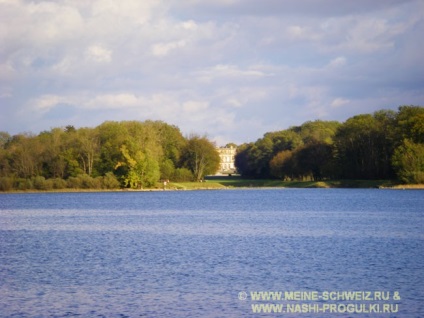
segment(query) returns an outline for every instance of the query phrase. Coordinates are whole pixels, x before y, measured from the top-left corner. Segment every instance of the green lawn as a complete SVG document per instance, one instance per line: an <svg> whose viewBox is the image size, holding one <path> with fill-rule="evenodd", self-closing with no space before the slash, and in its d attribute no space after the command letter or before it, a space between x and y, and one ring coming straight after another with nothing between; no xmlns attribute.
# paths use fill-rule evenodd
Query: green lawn
<svg viewBox="0 0 424 318"><path fill-rule="evenodd" d="M212 182L208 181L204 182L175 182L177 183L172 182L171 181L167 187L167 189L171 190L175 189L176 190L186 190L207 189L225 189L227 186L224 185L219 182Z"/></svg>
<svg viewBox="0 0 424 318"><path fill-rule="evenodd" d="M272 179L245 179L235 176L230 177L225 176L221 177L212 176L206 178L206 181L202 183L184 183L184 186L188 187L212 188L223 188L258 187L276 187L299 188L369 188L392 187L396 185L393 181L389 180L336 180L314 181L284 181Z"/></svg>

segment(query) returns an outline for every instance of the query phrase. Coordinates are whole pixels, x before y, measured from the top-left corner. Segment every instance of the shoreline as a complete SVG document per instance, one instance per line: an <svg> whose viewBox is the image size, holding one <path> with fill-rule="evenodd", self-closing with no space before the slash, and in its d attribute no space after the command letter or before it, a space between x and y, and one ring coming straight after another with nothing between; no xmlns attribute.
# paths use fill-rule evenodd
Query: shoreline
<svg viewBox="0 0 424 318"><path fill-rule="evenodd" d="M321 181L313 182L284 182L287 184L277 185L226 185L216 182L201 182L170 183L166 189L160 188L128 189L59 189L39 190L35 189L25 190L16 190L0 191L0 194L43 193L90 193L127 192L155 192L196 191L219 190L234 190L285 189L371 189L394 190L424 190L424 184L398 184L388 185L368 186L352 185L354 182L346 186L347 185L338 184L333 181L325 182Z"/></svg>

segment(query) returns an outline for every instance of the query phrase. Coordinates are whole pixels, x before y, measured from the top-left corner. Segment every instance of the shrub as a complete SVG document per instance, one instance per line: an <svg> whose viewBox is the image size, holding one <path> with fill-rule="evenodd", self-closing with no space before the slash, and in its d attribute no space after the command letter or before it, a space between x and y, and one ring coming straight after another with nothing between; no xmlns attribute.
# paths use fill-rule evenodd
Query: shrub
<svg viewBox="0 0 424 318"><path fill-rule="evenodd" d="M78 189L82 187L82 180L80 178L76 177L69 177L67 180L67 187L70 188L74 189Z"/></svg>
<svg viewBox="0 0 424 318"><path fill-rule="evenodd" d="M116 177L112 172L108 172L105 176L101 178L102 184L102 188L107 189L115 189L120 188L120 183Z"/></svg>
<svg viewBox="0 0 424 318"><path fill-rule="evenodd" d="M47 180L42 176L37 176L32 179L32 182L35 189L40 190L49 190L53 189L53 182L51 179L47 179Z"/></svg>
<svg viewBox="0 0 424 318"><path fill-rule="evenodd" d="M54 178L56 179L52 179L53 187L55 189L65 189L67 187L67 183L64 179L58 178Z"/></svg>
<svg viewBox="0 0 424 318"><path fill-rule="evenodd" d="M175 170L175 171L173 179L170 181L183 182L193 181L194 179L193 173L188 169L186 168L179 168Z"/></svg>
<svg viewBox="0 0 424 318"><path fill-rule="evenodd" d="M9 177L0 177L0 191L8 191L12 190L13 186L13 179Z"/></svg>
<svg viewBox="0 0 424 318"><path fill-rule="evenodd" d="M19 178L15 180L14 184L14 188L18 190L30 190L34 188L33 181L29 179Z"/></svg>

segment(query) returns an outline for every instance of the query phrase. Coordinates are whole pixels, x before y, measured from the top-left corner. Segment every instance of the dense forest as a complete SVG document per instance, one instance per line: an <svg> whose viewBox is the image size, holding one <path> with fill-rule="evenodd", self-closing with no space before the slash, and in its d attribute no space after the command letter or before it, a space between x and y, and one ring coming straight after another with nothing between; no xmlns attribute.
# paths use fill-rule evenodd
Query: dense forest
<svg viewBox="0 0 424 318"><path fill-rule="evenodd" d="M397 112L388 110L381 110L371 114L364 114L351 117L343 123L332 121L310 121L298 126L280 131L267 133L260 139L253 143L247 143L238 147L236 158L236 165L242 176L253 178L277 178L287 180L359 179L377 180L382 179L395 179L404 183L424 183L424 108L419 106L400 106Z"/></svg>
<svg viewBox="0 0 424 318"><path fill-rule="evenodd" d="M78 189L112 189L123 187L136 189L154 187L161 180L186 181L201 180L205 175L216 173L220 159L214 144L204 136L192 135L185 138L178 128L160 121L147 121L143 122L131 121L118 122L108 121L94 128L84 128L76 129L72 126L44 131L37 135L25 133L12 136L5 132L0 132L0 190L5 191L14 189L21 190L34 189L43 190L73 188Z"/></svg>
<svg viewBox="0 0 424 318"><path fill-rule="evenodd" d="M214 174L219 166L219 157L214 143L204 136L192 135L184 138L178 127L159 121L126 121L120 122L108 121L94 128L77 128L70 126L43 131L37 135L26 133L11 136L6 132L0 132L0 191L14 190L89 189L146 188L158 186L158 181L200 181L205 175ZM235 159L238 172L245 178L274 178L284 180L365 179L395 179L404 183L424 183L424 108L419 106L400 106L398 111L382 110L374 113L354 116L344 122L315 120L284 130L267 133L255 142L239 145Z"/></svg>

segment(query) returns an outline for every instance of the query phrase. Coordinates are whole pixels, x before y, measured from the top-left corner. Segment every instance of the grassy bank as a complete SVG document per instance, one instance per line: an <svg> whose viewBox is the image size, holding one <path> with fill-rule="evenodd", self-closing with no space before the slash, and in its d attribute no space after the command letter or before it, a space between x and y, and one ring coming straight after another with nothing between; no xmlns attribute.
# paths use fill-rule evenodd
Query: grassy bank
<svg viewBox="0 0 424 318"><path fill-rule="evenodd" d="M268 187L300 188L424 188L424 185L402 185L390 180L336 180L314 181L285 181L270 179L245 179L236 176L230 177L217 177L213 176L207 178L205 183L203 183L203 187L206 185L217 188L221 187L228 188L245 188Z"/></svg>
<svg viewBox="0 0 424 318"><path fill-rule="evenodd" d="M225 176L219 177L214 176L206 178L205 182L171 182L167 185L165 190L207 190L247 188L379 188L402 189L424 189L424 184L405 185L389 180L336 180L314 181L283 181L271 179L245 179L235 176L229 177ZM33 190L13 190L0 192L7 193L48 192L86 192L141 191L164 191L163 183L158 183L155 187L151 188L137 189L81 189L75 188L69 189Z"/></svg>

